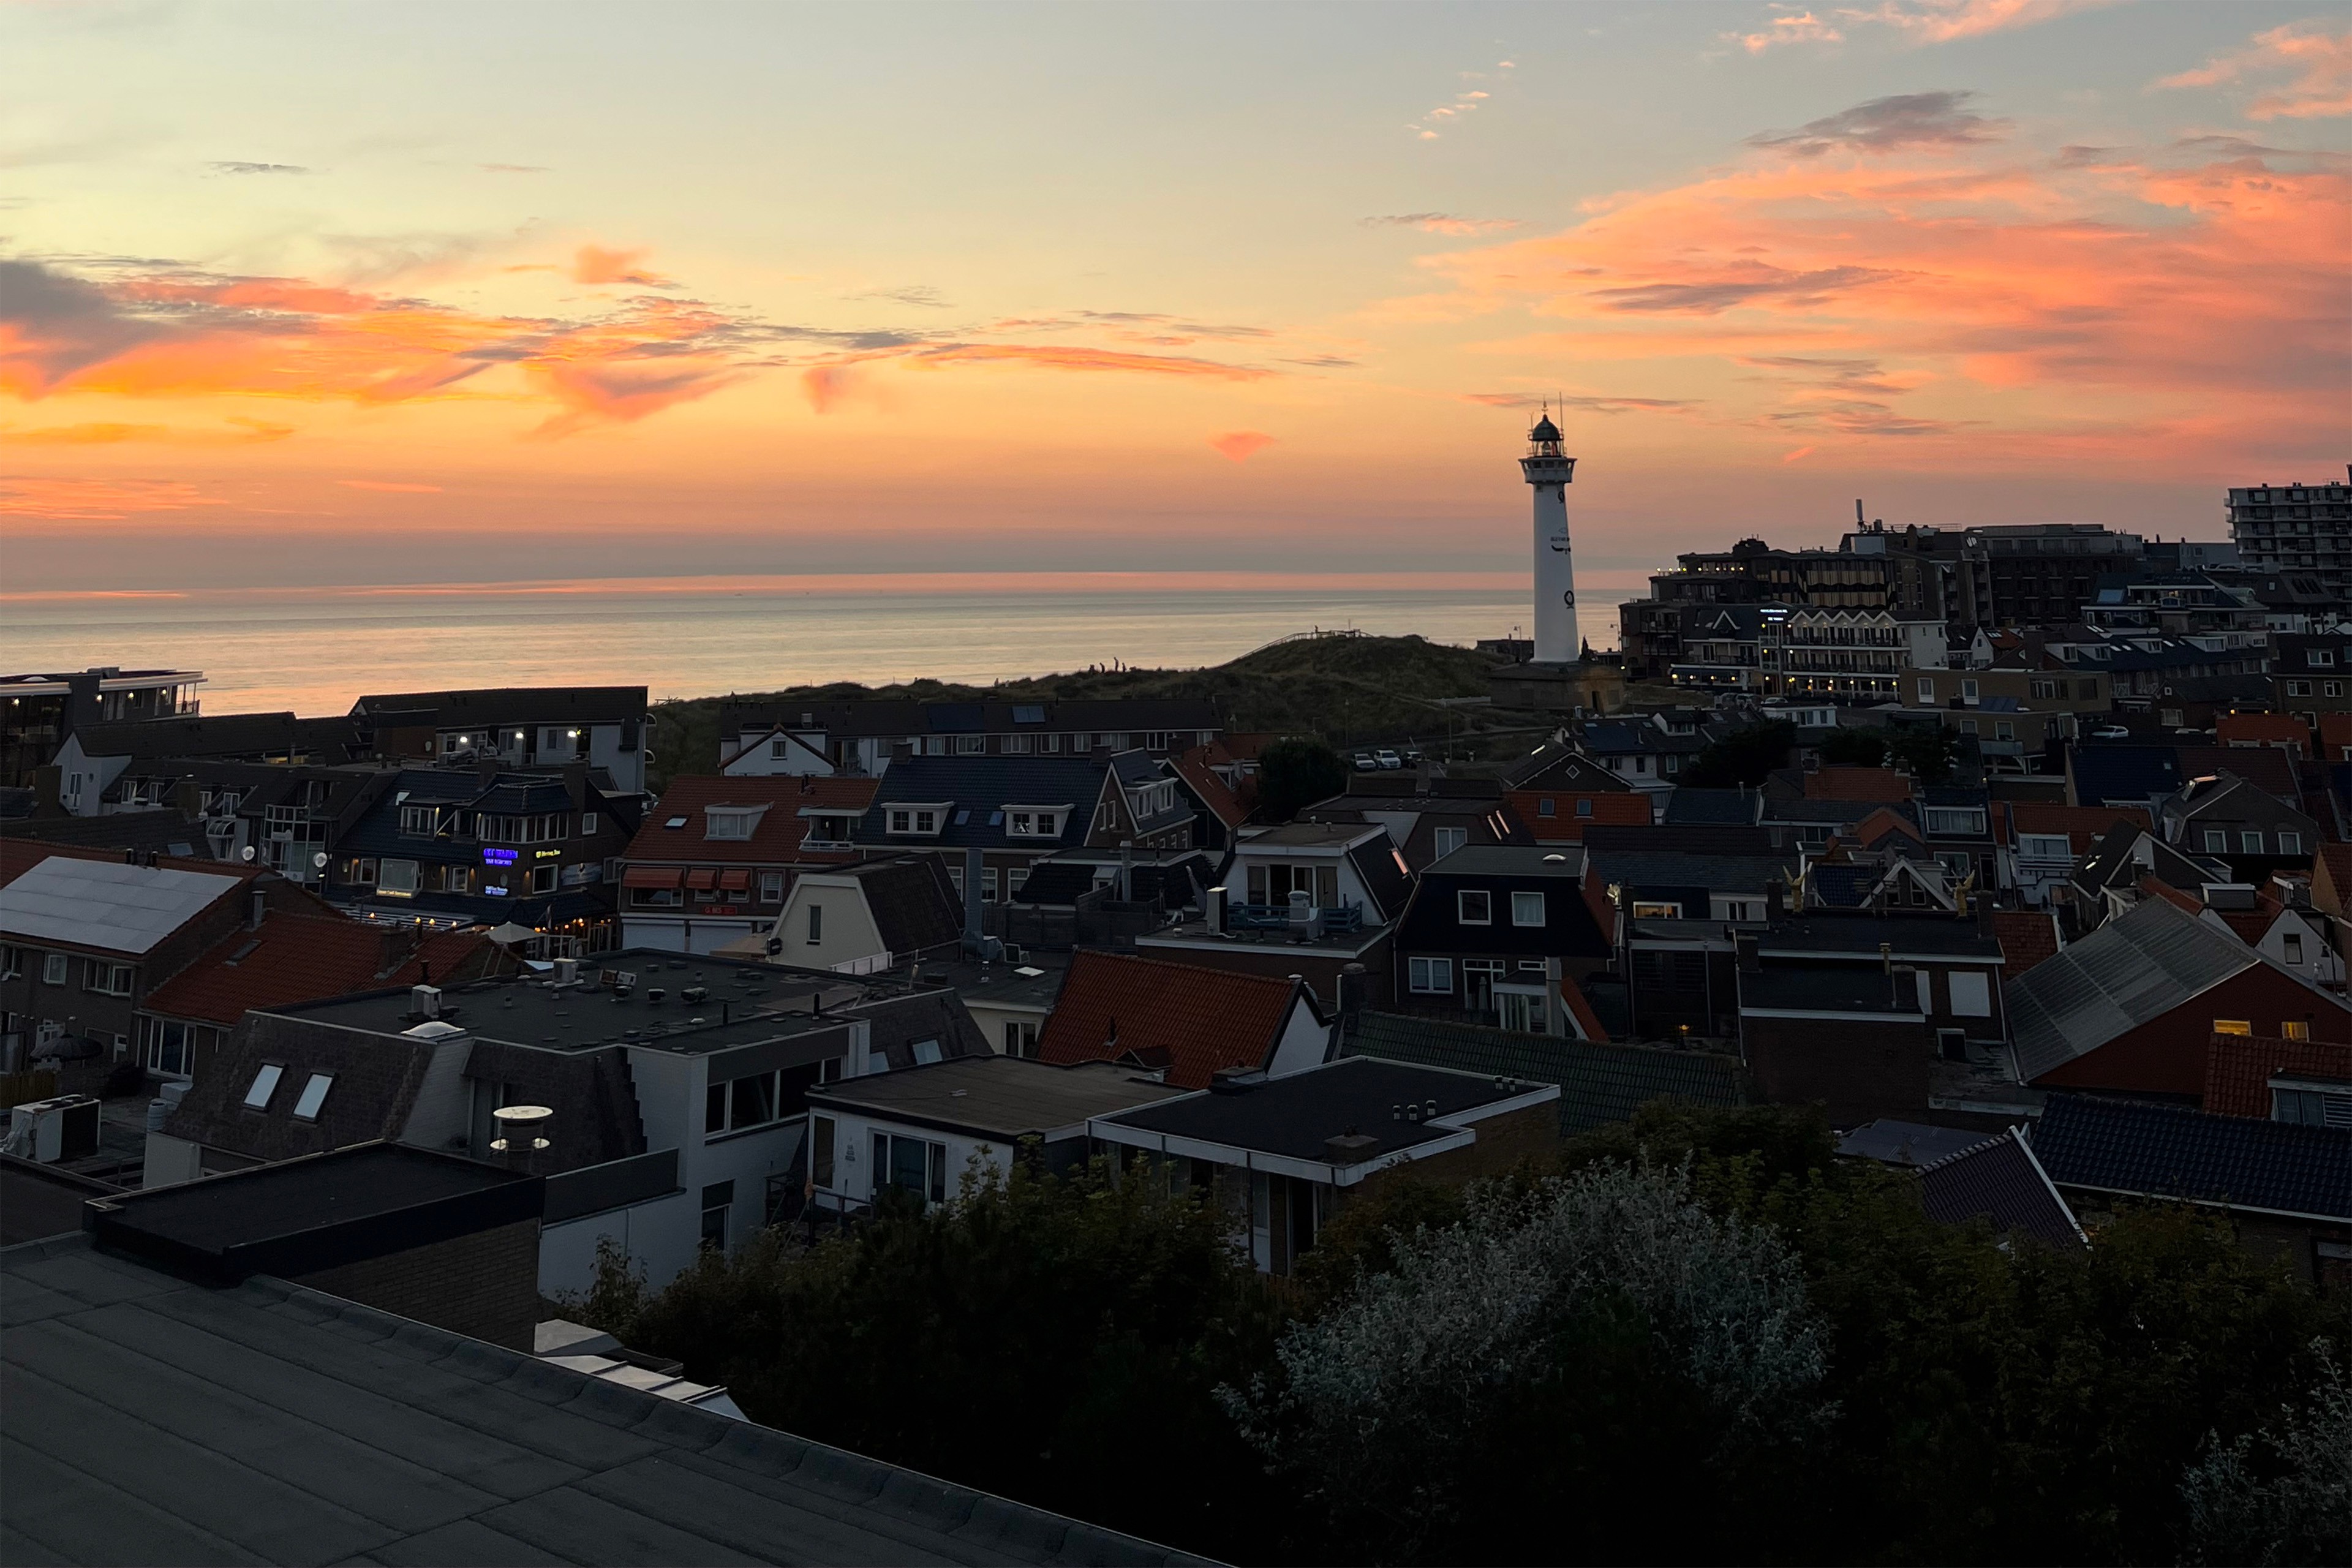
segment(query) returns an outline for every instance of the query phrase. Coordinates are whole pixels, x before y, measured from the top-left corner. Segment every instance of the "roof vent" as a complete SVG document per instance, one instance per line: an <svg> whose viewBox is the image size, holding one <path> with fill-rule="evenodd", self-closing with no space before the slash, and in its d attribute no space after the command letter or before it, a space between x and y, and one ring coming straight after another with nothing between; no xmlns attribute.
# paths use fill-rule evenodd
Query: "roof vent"
<svg viewBox="0 0 2352 1568"><path fill-rule="evenodd" d="M412 1004L410 1016L425 1019L431 1019L439 1016L442 993L438 987L426 984L417 984L411 988Z"/></svg>
<svg viewBox="0 0 2352 1568"><path fill-rule="evenodd" d="M536 1157L552 1145L542 1134L554 1114L550 1107L528 1105L500 1107L490 1113L501 1135L491 1142L489 1148L517 1170L530 1170Z"/></svg>

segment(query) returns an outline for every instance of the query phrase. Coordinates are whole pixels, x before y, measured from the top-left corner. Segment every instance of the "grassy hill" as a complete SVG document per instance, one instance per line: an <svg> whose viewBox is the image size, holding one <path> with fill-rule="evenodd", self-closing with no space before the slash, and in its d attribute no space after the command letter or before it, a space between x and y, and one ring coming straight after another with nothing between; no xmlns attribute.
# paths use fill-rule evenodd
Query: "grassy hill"
<svg viewBox="0 0 2352 1568"><path fill-rule="evenodd" d="M874 688L847 683L796 687L771 693L678 700L655 705L656 783L678 774L716 772L719 710L727 701L900 699L926 701L1200 697L1214 703L1231 732L1270 731L1321 737L1336 746L1433 741L1491 727L1496 716L1439 706L1440 699L1486 696L1488 672L1500 661L1491 656L1413 637L1344 635L1311 635L1276 643L1220 666L1195 669L1121 668L1048 675L982 688L925 679Z"/></svg>

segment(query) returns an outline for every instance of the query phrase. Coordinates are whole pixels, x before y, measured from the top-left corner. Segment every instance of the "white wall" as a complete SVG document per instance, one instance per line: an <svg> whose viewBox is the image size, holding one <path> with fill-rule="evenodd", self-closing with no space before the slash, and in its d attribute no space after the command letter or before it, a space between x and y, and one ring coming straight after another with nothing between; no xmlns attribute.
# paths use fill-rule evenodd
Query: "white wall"
<svg viewBox="0 0 2352 1568"><path fill-rule="evenodd" d="M797 879L771 931L783 944L773 962L800 967L834 969L864 959L887 956L887 951L872 919L862 890L856 879L808 872ZM808 909L812 904L822 906L821 940L814 944L808 941Z"/></svg>
<svg viewBox="0 0 2352 1568"><path fill-rule="evenodd" d="M733 917L688 916L673 910L623 911L624 945L700 955L711 954L719 947L749 936L765 937L772 930L773 921L757 916Z"/></svg>
<svg viewBox="0 0 2352 1568"><path fill-rule="evenodd" d="M1282 1076L1319 1066L1328 1058L1331 1045L1331 1029L1318 1021L1305 1001L1303 993L1295 993L1293 1004L1267 1070L1270 1076Z"/></svg>
<svg viewBox="0 0 2352 1568"><path fill-rule="evenodd" d="M871 1203L875 1190L871 1144L876 1131L946 1146L946 1195L953 1199L968 1169L1007 1169L1012 1152L1006 1145L922 1127L901 1124L845 1107L832 1109L815 1106L811 1114L830 1116L836 1123L835 1179L831 1188L821 1189L817 1202L824 1204L826 1192L854 1206Z"/></svg>

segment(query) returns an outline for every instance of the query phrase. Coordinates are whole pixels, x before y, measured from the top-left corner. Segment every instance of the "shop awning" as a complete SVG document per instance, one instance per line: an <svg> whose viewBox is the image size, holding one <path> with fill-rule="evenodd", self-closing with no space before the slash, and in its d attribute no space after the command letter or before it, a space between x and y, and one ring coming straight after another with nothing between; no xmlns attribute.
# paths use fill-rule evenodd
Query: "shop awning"
<svg viewBox="0 0 2352 1568"><path fill-rule="evenodd" d="M621 886L627 889L674 889L680 885L683 874L678 868L646 867L629 867L625 869Z"/></svg>
<svg viewBox="0 0 2352 1568"><path fill-rule="evenodd" d="M716 888L718 873L715 868L698 868L688 871L686 879L686 887L690 890L709 890Z"/></svg>
<svg viewBox="0 0 2352 1568"><path fill-rule="evenodd" d="M724 868L719 875L719 886L722 890L736 891L748 889L751 885L751 873L749 868Z"/></svg>

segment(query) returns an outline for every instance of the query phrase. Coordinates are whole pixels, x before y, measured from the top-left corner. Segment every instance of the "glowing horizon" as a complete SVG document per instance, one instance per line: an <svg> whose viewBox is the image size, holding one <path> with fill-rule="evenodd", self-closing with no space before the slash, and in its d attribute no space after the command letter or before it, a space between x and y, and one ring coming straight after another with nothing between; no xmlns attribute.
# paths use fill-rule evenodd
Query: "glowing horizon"
<svg viewBox="0 0 2352 1568"><path fill-rule="evenodd" d="M20 93L0 126L0 534L6 595L467 580L452 552L496 583L892 574L909 592L991 574L1239 572L1322 582L1401 574L1468 585L1524 570L1527 500L1512 463L1530 409L1549 397L1583 460L1570 500L1580 567L1615 578L1760 530L1791 543L1832 539L1860 493L1891 523L2088 521L2217 536L2222 486L2332 476L2350 450L2343 341L2352 288L2352 26L2325 7L1899 0L1864 9L1716 0L1671 7L790 11L445 9L395 38L367 6L0 6Z"/></svg>

